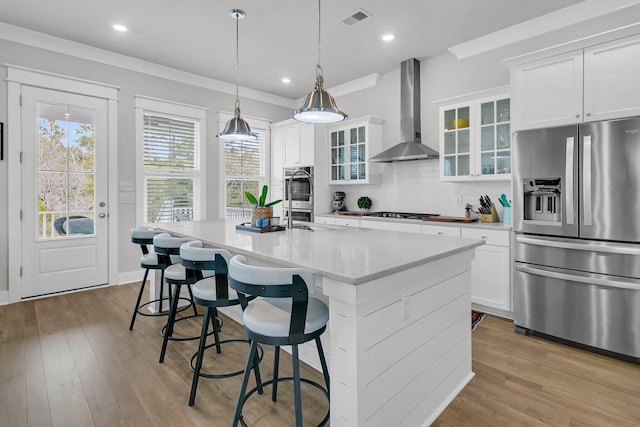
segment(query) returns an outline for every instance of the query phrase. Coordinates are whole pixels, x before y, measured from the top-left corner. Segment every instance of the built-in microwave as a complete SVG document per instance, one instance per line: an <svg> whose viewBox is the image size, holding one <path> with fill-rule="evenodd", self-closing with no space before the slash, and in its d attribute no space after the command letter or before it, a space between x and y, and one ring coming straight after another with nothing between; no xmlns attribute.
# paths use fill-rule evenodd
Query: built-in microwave
<svg viewBox="0 0 640 427"><path fill-rule="evenodd" d="M313 166L284 168L283 173L284 183L284 208L286 211L289 207L289 189L291 189L291 206L292 210L313 210Z"/></svg>

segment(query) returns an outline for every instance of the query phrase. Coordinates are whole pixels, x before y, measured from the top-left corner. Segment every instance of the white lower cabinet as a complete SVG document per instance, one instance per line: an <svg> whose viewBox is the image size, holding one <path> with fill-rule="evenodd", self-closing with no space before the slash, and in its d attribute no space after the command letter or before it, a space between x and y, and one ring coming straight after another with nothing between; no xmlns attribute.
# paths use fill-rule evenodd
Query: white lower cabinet
<svg viewBox="0 0 640 427"><path fill-rule="evenodd" d="M360 220L358 219L337 217L339 218L335 218L335 225L347 226L354 227L360 227Z"/></svg>
<svg viewBox="0 0 640 427"><path fill-rule="evenodd" d="M336 225L336 218L327 217L321 216L315 216L314 221L315 223L331 225Z"/></svg>
<svg viewBox="0 0 640 427"><path fill-rule="evenodd" d="M485 240L485 245L476 248L476 256L472 263L471 275L472 279L472 302L483 306L495 308L507 312L511 312L510 250L510 232L505 230L494 230L462 228L461 237Z"/></svg>
<svg viewBox="0 0 640 427"><path fill-rule="evenodd" d="M419 224L390 222L388 221L363 220L359 222L361 228L366 228L393 231L404 232L421 233L421 225Z"/></svg>
<svg viewBox="0 0 640 427"><path fill-rule="evenodd" d="M461 231L460 227L451 226L429 225L422 225L421 232L423 234L438 235L452 237L461 237Z"/></svg>

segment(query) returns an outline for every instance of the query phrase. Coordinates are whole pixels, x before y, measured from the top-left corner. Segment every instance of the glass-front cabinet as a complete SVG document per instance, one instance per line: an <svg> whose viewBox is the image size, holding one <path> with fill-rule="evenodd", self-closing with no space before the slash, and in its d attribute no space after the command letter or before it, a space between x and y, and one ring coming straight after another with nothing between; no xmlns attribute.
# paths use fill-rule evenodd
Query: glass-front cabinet
<svg viewBox="0 0 640 427"><path fill-rule="evenodd" d="M466 176L470 175L471 156L470 145L470 107L466 105L458 107L453 107L444 111L444 129L443 133L444 141L444 150L440 150L444 153L444 175L453 177L458 176Z"/></svg>
<svg viewBox="0 0 640 427"><path fill-rule="evenodd" d="M382 120L371 116L345 121L329 127L330 165L330 184L344 184L369 183L371 176L370 164L367 159L379 152Z"/></svg>
<svg viewBox="0 0 640 427"><path fill-rule="evenodd" d="M441 152L440 169L441 180L446 181L473 180L493 180L510 179L511 169L511 140L510 117L510 102L509 95L504 94L447 106L440 107L440 148Z"/></svg>

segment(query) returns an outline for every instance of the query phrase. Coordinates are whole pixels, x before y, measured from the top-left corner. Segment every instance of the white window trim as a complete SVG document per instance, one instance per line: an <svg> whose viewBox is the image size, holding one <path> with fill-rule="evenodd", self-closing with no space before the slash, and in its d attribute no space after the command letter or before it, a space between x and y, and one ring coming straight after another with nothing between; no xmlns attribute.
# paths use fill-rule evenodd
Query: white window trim
<svg viewBox="0 0 640 427"><path fill-rule="evenodd" d="M135 126L136 144L136 222L140 225L145 223L144 214L144 169L143 165L144 159L144 114L149 113L193 120L199 120L200 144L200 152L199 165L200 173L198 197L200 197L200 219L207 218L206 209L206 193L207 172L205 167L206 151L206 120L207 108L140 95L134 95L134 103L136 119ZM194 190L194 198L197 196Z"/></svg>
<svg viewBox="0 0 640 427"><path fill-rule="evenodd" d="M243 116L241 117L248 123L251 128L259 129L265 131L265 176L260 182L260 186L265 185L270 185L271 167L271 142L270 133L271 123L269 120L252 117ZM218 142L219 158L219 176L220 188L218 202L218 219L225 219L226 195L225 160L225 142L216 137ZM220 132L223 131L227 122L235 116L231 112L218 111L219 120L219 124L218 128Z"/></svg>

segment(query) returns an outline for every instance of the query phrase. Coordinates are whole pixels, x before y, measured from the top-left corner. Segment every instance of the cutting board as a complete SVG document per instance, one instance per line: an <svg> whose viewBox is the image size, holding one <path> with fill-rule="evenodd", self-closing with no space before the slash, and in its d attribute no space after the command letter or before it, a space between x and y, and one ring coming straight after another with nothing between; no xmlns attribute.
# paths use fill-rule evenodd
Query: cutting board
<svg viewBox="0 0 640 427"><path fill-rule="evenodd" d="M478 218L455 217L445 216L431 216L426 219L426 221L445 222L470 223L479 221L478 220Z"/></svg>
<svg viewBox="0 0 640 427"><path fill-rule="evenodd" d="M339 211L338 213L339 215L356 216L364 216L365 214L365 212L352 211Z"/></svg>

